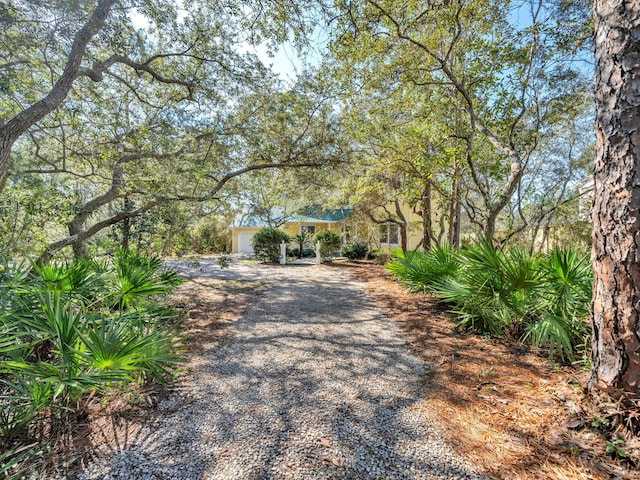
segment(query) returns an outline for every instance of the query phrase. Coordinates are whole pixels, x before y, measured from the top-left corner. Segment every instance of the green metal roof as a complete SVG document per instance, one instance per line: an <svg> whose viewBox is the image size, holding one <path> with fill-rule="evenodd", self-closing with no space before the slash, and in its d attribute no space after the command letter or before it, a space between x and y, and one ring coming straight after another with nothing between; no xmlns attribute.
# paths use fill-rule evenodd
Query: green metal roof
<svg viewBox="0 0 640 480"><path fill-rule="evenodd" d="M349 214L351 210L344 208L329 210L324 210L317 206L309 206L296 213L289 215L272 215L272 219L292 223L334 223L343 221ZM233 227L248 228L263 228L268 227L267 221L257 216L246 214L237 216L233 223Z"/></svg>

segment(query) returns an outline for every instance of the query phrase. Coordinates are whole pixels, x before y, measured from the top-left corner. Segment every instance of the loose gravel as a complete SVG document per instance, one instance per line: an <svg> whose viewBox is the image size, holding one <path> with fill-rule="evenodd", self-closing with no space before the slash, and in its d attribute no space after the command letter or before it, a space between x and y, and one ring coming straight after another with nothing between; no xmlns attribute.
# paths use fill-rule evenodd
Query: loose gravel
<svg viewBox="0 0 640 480"><path fill-rule="evenodd" d="M214 260L201 262L197 270L182 263L172 264L187 273L219 278L261 280L268 285L264 294L235 324L231 341L220 345L209 345L198 354L188 375L169 397L159 403L155 420L142 426L134 436L116 446L103 445L79 477L84 480L107 479L165 480L396 479L483 479L442 440L437 420L418 406L422 394L420 379L429 367L408 352L402 334L365 294L363 284L351 278L344 269L321 266L265 266L233 261L230 268L222 271Z"/></svg>

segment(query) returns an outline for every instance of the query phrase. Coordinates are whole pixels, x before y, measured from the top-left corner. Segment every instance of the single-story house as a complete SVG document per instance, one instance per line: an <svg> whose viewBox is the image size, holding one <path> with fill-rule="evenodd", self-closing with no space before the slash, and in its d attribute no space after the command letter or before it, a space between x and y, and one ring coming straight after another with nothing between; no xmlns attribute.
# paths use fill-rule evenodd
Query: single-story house
<svg viewBox="0 0 640 480"><path fill-rule="evenodd" d="M307 207L299 213L276 219L280 228L291 237L298 235L307 234L309 238L315 234L327 230L332 231L342 236L346 230L345 221L349 213L348 209L323 210L315 207ZM231 226L232 240L232 253L253 253L251 242L253 235L261 229L269 226L267 221L254 215L245 214L237 216Z"/></svg>
<svg viewBox="0 0 640 480"><path fill-rule="evenodd" d="M354 218L349 209L343 208L332 210L325 210L318 207L307 207L299 213L280 218L276 215L271 216L281 229L291 237L305 233L310 237L319 232L326 230L333 231L342 237L343 243L357 241L368 243L372 248L387 247L393 248L401 246L400 227L394 223L371 224L367 219ZM269 226L268 222L258 216L249 214L242 214L237 217L231 225L232 247L232 253L253 253L251 242L254 234L261 229ZM402 212L408 226L407 231L407 247L411 250L419 246L422 240L421 217L407 205L402 205Z"/></svg>

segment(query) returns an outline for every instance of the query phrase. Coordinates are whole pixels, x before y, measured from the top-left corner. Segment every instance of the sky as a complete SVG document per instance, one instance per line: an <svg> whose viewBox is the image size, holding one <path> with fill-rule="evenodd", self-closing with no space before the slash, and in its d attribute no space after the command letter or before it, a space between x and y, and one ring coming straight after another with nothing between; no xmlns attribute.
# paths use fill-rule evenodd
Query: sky
<svg viewBox="0 0 640 480"><path fill-rule="evenodd" d="M253 45L247 42L242 43L239 49L240 53L250 53L254 54L261 60L264 65L269 67L280 79L286 83L293 83L296 79L298 74L303 70L305 65L318 65L321 55L320 51L326 46L327 39L325 34L315 32L313 41L319 46L311 48L309 53L305 54L300 54L292 44L288 42L282 45L274 52L271 55L266 45ZM130 17L135 27L143 29L148 27L149 23L146 17L134 9L130 10ZM182 10L180 7L182 0L177 0L178 10Z"/></svg>

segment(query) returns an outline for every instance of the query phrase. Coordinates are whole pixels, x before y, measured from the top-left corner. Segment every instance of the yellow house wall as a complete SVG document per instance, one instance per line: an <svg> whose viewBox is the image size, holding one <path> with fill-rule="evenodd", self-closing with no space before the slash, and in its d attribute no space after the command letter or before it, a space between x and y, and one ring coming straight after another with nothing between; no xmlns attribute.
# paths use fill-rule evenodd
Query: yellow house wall
<svg viewBox="0 0 640 480"><path fill-rule="evenodd" d="M238 253L238 249L239 245L238 236L239 233L254 233L260 230L260 228L248 228L234 227L232 233L232 253Z"/></svg>
<svg viewBox="0 0 640 480"><path fill-rule="evenodd" d="M288 222L279 228L292 238L299 234L301 225L314 225L316 228L316 233L329 229L329 225L326 223L308 223ZM238 233L255 233L262 229L260 228L234 227L232 233L232 253L238 253L239 244L238 237ZM332 223L330 226L331 231L333 231L339 235L341 232L341 227L339 223Z"/></svg>
<svg viewBox="0 0 640 480"><path fill-rule="evenodd" d="M422 217L412 211L414 210L407 204L401 204L401 210L408 224L407 231L407 246L409 250L414 250L420 245L423 236L422 229ZM292 238L299 234L301 225L312 225L316 227L316 233L324 231L329 229L339 235L342 233L342 226L340 222L329 223L297 222L287 222L280 228ZM232 234L232 252L238 253L238 232L247 232L254 233L260 230L260 228L254 228L234 227ZM395 204L389 204L387 208L390 212L395 212ZM380 217L384 216L384 212L379 212ZM357 224L358 220L354 218L355 223Z"/></svg>
<svg viewBox="0 0 640 480"><path fill-rule="evenodd" d="M422 240L423 235L422 230L422 217L413 212L413 209L409 205L403 204L401 207L402 212L406 219L408 224L407 233L407 247L410 251L416 249Z"/></svg>
<svg viewBox="0 0 640 480"><path fill-rule="evenodd" d="M412 208L407 204L401 204L401 211L408 225L407 228L407 246L408 250L414 250L420 245L423 236L422 229L422 217L414 212ZM389 212L395 212L395 204L390 204L386 207ZM379 215L381 217L385 215L385 213L381 211Z"/></svg>
<svg viewBox="0 0 640 480"><path fill-rule="evenodd" d="M284 223L286 224L280 228L284 230L284 231L289 237L293 237L297 235L298 231L297 224L288 223Z"/></svg>
<svg viewBox="0 0 640 480"><path fill-rule="evenodd" d="M329 229L329 224L325 223L300 222L287 222L282 228L290 237L294 237L300 234L300 227L304 225L305 226L315 226L316 233L318 233ZM341 228L339 223L332 223L330 227L331 230L339 234L340 234Z"/></svg>

